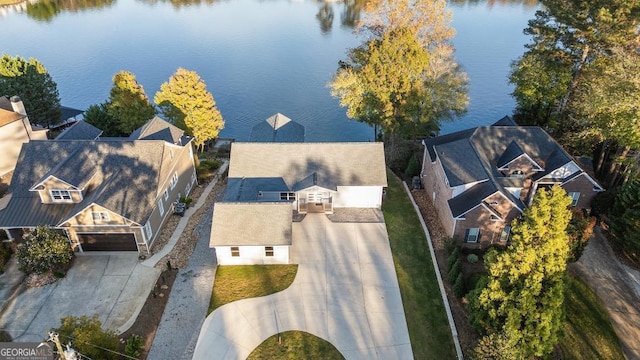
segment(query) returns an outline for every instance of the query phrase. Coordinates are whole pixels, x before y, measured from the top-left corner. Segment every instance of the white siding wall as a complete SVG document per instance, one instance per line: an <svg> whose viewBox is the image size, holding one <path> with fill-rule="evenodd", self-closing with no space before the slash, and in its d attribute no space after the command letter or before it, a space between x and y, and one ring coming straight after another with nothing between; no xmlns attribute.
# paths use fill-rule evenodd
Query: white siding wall
<svg viewBox="0 0 640 360"><path fill-rule="evenodd" d="M265 246L239 246L240 257L231 257L231 246L217 246L215 248L218 265L250 265L273 264L289 264L289 250L290 246L273 246L274 250L274 256L270 257L265 256Z"/></svg>
<svg viewBox="0 0 640 360"><path fill-rule="evenodd" d="M382 187L378 186L338 186L337 189L338 190L333 199L333 204L334 208L348 207L365 208L380 208L382 196Z"/></svg>

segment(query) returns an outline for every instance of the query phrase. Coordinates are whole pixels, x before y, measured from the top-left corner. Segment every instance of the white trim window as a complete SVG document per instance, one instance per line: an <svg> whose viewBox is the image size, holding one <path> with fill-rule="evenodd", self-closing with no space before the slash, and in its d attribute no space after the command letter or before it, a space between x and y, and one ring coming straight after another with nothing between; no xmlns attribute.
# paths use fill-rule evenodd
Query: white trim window
<svg viewBox="0 0 640 360"><path fill-rule="evenodd" d="M50 190L51 197L54 202L72 202L71 192L68 190L54 189L56 190Z"/></svg>
<svg viewBox="0 0 640 360"><path fill-rule="evenodd" d="M147 239L148 240L150 241L152 237L153 233L151 226L151 224L149 220L145 225L145 232Z"/></svg>
<svg viewBox="0 0 640 360"><path fill-rule="evenodd" d="M168 189L165 189L163 196L164 197L164 201L167 201L169 197L169 194Z"/></svg>
<svg viewBox="0 0 640 360"><path fill-rule="evenodd" d="M480 232L480 228L470 228L466 230L465 238L465 242L468 243L477 243L479 239Z"/></svg>
<svg viewBox="0 0 640 360"><path fill-rule="evenodd" d="M176 186L178 182L178 176L177 172L174 172L174 174L171 180L170 185L170 189L173 190Z"/></svg>
<svg viewBox="0 0 640 360"><path fill-rule="evenodd" d="M577 206L578 201L580 197L580 192L568 192L569 197L573 198L572 199L571 206L573 206L573 207Z"/></svg>
<svg viewBox="0 0 640 360"><path fill-rule="evenodd" d="M231 255L233 257L239 257L240 255L240 250L238 246L232 246L234 247L230 247Z"/></svg>
<svg viewBox="0 0 640 360"><path fill-rule="evenodd" d="M281 192L280 195L280 200L285 200L283 201L292 200L296 200L296 196L295 192Z"/></svg>
<svg viewBox="0 0 640 360"><path fill-rule="evenodd" d="M161 216L164 215L165 210L163 204L162 199L158 199L157 203L159 211Z"/></svg>
<svg viewBox="0 0 640 360"><path fill-rule="evenodd" d="M268 257L273 257L274 255L274 247L272 246L265 246L265 256Z"/></svg>
<svg viewBox="0 0 640 360"><path fill-rule="evenodd" d="M195 170L192 174L191 179L191 183L193 186L193 183L195 183L197 176Z"/></svg>
<svg viewBox="0 0 640 360"><path fill-rule="evenodd" d="M110 217L108 212L104 211L92 211L91 213L93 221L96 222L106 222L110 221Z"/></svg>
<svg viewBox="0 0 640 360"><path fill-rule="evenodd" d="M505 242L509 239L511 228L510 226L506 226L502 229L499 240L501 242Z"/></svg>
<svg viewBox="0 0 640 360"><path fill-rule="evenodd" d="M185 188L185 194L189 195L188 194L190 193L191 189L191 183L187 183L186 187Z"/></svg>

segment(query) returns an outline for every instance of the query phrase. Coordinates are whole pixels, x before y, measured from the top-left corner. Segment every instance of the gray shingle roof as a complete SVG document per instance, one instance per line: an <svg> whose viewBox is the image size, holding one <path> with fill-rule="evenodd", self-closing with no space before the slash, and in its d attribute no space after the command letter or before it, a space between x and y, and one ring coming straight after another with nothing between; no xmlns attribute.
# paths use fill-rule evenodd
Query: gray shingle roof
<svg viewBox="0 0 640 360"><path fill-rule="evenodd" d="M250 245L259 246L292 245L292 208L290 203L244 203L218 202L214 207L210 241L210 246L246 246Z"/></svg>
<svg viewBox="0 0 640 360"><path fill-rule="evenodd" d="M163 140L175 144L182 144L182 139L184 131L157 116L148 121L141 127L137 129L130 135L129 139L134 140L140 139L145 140Z"/></svg>
<svg viewBox="0 0 640 360"><path fill-rule="evenodd" d="M503 153L497 161L497 168L501 168L525 153L514 139L507 147Z"/></svg>
<svg viewBox="0 0 640 360"><path fill-rule="evenodd" d="M62 131L56 138L56 140L94 140L98 138L103 132L99 129L84 121L80 120L75 123L70 127Z"/></svg>
<svg viewBox="0 0 640 360"><path fill-rule="evenodd" d="M8 192L12 197L6 209L0 211L0 227L35 226L40 224L57 225L91 203L96 203L125 217L140 224L144 224L154 208L165 145L165 141L65 141L50 140L46 141L34 141L24 144ZM78 204L41 204L38 192L28 190L48 173L54 173L62 178L73 177L73 171L78 172L80 179L84 181L90 172L95 172L95 176L88 187L82 202ZM68 165L68 169L64 166L58 167L60 163Z"/></svg>
<svg viewBox="0 0 640 360"><path fill-rule="evenodd" d="M436 145L435 149L439 157L449 182L452 187L488 179L489 176L479 160L478 155L468 139L461 139L453 142Z"/></svg>
<svg viewBox="0 0 640 360"><path fill-rule="evenodd" d="M474 208L483 202L484 199L498 191L498 187L490 181L485 181L472 187L458 196L448 200L449 206L454 218L462 215Z"/></svg>
<svg viewBox="0 0 640 360"><path fill-rule="evenodd" d="M252 142L304 142L305 138L305 129L302 125L279 113L276 113L264 121L257 124L252 128L249 141Z"/></svg>
<svg viewBox="0 0 640 360"><path fill-rule="evenodd" d="M492 126L518 126L518 125L509 115L505 116L499 120L492 124Z"/></svg>
<svg viewBox="0 0 640 360"><path fill-rule="evenodd" d="M291 190L289 188L281 177L273 177L269 178L228 178L226 193L223 201L234 202L241 202L258 201L260 200L258 195L260 191L287 192Z"/></svg>
<svg viewBox="0 0 640 360"><path fill-rule="evenodd" d="M232 143L229 173L229 178L282 178L289 188L315 172L323 181L340 186L387 186L386 172L383 147L383 143L253 143L236 143Z"/></svg>

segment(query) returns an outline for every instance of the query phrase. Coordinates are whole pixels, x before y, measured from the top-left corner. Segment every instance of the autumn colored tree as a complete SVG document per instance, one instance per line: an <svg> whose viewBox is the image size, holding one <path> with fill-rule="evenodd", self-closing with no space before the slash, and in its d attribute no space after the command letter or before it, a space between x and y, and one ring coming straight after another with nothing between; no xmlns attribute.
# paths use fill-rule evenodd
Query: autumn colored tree
<svg viewBox="0 0 640 360"><path fill-rule="evenodd" d="M346 61L341 62L341 66L330 83L332 96L339 98L341 106L347 107L347 116L381 129L385 133L411 138L423 136L439 129L439 121L450 120L464 113L468 101L466 76L453 59L453 48L450 41L455 33L449 25L450 14L444 1L401 0L397 1L380 1L373 3L359 30L370 38L360 46L349 50Z"/></svg>
<svg viewBox="0 0 640 360"><path fill-rule="evenodd" d="M142 86L137 81L135 75L127 71L120 71L113 76L113 86L110 92L109 98L105 104L105 107L110 117L115 120L117 130L121 133L128 136L136 129L140 127L155 115L155 110L151 104Z"/></svg>
<svg viewBox="0 0 640 360"><path fill-rule="evenodd" d="M4 53L0 59L0 94L12 96L15 95L19 96L23 102L31 123L49 127L57 124L61 122L60 101L57 85L44 66L44 65L34 58L27 60L19 56L12 57Z"/></svg>
<svg viewBox="0 0 640 360"><path fill-rule="evenodd" d="M517 351L516 358L527 358L542 357L550 353L558 341L564 322L564 290L566 267L569 253L568 236L566 230L571 217L569 208L571 200L563 189L556 185L549 190L541 189L536 193L532 206L524 211L522 220L513 220L511 243L502 253L492 250L487 253L485 260L489 275L486 287L472 294L477 299L471 299L472 321L486 332L504 334L504 343Z"/></svg>
<svg viewBox="0 0 640 360"><path fill-rule="evenodd" d="M165 118L194 137L194 144L201 150L207 140L215 138L224 127L224 121L221 114L217 108L213 97L206 87L205 83L196 72L180 68L170 78L168 82L162 84L160 90L155 96L154 101L160 108Z"/></svg>

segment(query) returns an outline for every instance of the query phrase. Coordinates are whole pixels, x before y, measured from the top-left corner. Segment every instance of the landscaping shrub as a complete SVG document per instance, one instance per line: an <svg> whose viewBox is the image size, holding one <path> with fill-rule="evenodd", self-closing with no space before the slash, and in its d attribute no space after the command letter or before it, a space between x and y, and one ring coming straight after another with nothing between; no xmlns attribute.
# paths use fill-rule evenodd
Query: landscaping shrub
<svg viewBox="0 0 640 360"><path fill-rule="evenodd" d="M460 256L458 248L455 248L449 255L447 259L447 270L450 272L455 262L458 261L458 260Z"/></svg>
<svg viewBox="0 0 640 360"><path fill-rule="evenodd" d="M96 314L92 317L85 316L79 317L69 316L61 319L61 326L57 329L52 329L59 334L61 343L64 344L71 343L73 348L85 356L94 359L102 359L107 360L114 359L118 359L119 355L109 351L118 351L119 345L119 337L115 332L102 329L100 320Z"/></svg>
<svg viewBox="0 0 640 360"><path fill-rule="evenodd" d="M53 230L44 226L40 226L35 230L23 235L24 243L19 245L16 253L19 269L28 274L34 273L41 274L50 271L64 271L71 261L73 257L73 252L68 241L64 236Z"/></svg>
<svg viewBox="0 0 640 360"><path fill-rule="evenodd" d="M125 354L128 356L136 358L140 357L143 348L142 337L138 335L134 334L132 336L127 339L125 347Z"/></svg>
<svg viewBox="0 0 640 360"><path fill-rule="evenodd" d="M483 277L486 277L486 273L476 272L477 273L472 273L467 276L466 279L465 284L465 288L471 290L475 289L478 285L478 284Z"/></svg>
<svg viewBox="0 0 640 360"><path fill-rule="evenodd" d="M415 155L412 155L410 158L407 166L405 172L405 173L409 179L410 178L419 174L421 169L420 170L420 165Z"/></svg>
<svg viewBox="0 0 640 360"><path fill-rule="evenodd" d="M598 193L593 199L591 203L592 209L591 207L592 215L597 216L604 215L608 215L615 201L618 191L617 189L611 189L606 191Z"/></svg>
<svg viewBox="0 0 640 360"><path fill-rule="evenodd" d="M444 248L448 256L449 255L454 251L454 249L458 248L457 244L455 239L451 237L447 237L444 241Z"/></svg>
<svg viewBox="0 0 640 360"><path fill-rule="evenodd" d="M463 274L459 273L453 284L452 289L456 297L461 298L466 294L465 283L464 284Z"/></svg>
<svg viewBox="0 0 640 360"><path fill-rule="evenodd" d="M477 263L479 259L477 255L475 254L470 254L468 255L467 256L467 260L468 262L473 264Z"/></svg>
<svg viewBox="0 0 640 360"><path fill-rule="evenodd" d="M12 252L11 246L8 244L4 242L0 242L0 274L4 273L6 263L8 262L11 256Z"/></svg>
<svg viewBox="0 0 640 360"><path fill-rule="evenodd" d="M216 171L221 165L220 161L216 159L208 159L204 160L201 160L196 170L198 181L202 181L214 176Z"/></svg>
<svg viewBox="0 0 640 360"><path fill-rule="evenodd" d="M577 261L580 257L588 241L593 233L593 229L596 223L596 218L586 216L582 210L574 210L572 216L572 218L567 228L567 232L569 237L570 256L569 261Z"/></svg>
<svg viewBox="0 0 640 360"><path fill-rule="evenodd" d="M493 333L482 337L471 352L470 358L474 360L514 360L519 358L516 351L512 345L510 345L506 337L502 334Z"/></svg>
<svg viewBox="0 0 640 360"><path fill-rule="evenodd" d="M451 268L448 275L449 275L449 282L452 284L456 281L457 277L461 274L462 268L460 259L458 258Z"/></svg>

